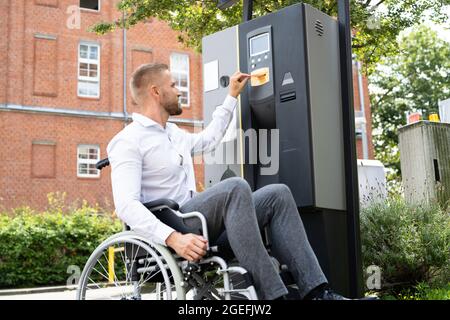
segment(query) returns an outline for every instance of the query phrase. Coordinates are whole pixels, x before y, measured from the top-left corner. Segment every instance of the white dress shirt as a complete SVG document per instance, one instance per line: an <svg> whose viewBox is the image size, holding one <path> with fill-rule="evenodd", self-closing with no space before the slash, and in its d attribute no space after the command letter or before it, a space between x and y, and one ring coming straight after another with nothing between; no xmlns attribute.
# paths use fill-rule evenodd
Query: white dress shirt
<svg viewBox="0 0 450 320"><path fill-rule="evenodd" d="M217 107L214 112L210 124L202 131L198 133L190 133L181 129L175 124L167 122L165 129L158 123L140 114L132 113L133 122L127 126L114 137L107 146L107 153L112 169L111 173L113 197L117 214L122 221L154 242L164 245L167 238L174 230L157 219L143 204L144 203L162 198L172 199L182 205L191 199L196 189L192 155L203 152L210 152L220 143L230 122L231 117L237 102L236 98L227 96L222 106Z"/></svg>

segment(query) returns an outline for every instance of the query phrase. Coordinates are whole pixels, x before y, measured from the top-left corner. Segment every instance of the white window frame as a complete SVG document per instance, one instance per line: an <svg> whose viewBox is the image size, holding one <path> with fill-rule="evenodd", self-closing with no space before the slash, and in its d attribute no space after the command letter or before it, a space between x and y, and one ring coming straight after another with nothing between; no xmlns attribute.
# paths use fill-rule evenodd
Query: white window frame
<svg viewBox="0 0 450 320"><path fill-rule="evenodd" d="M79 171L79 165L82 164L93 164L95 165L100 159L100 146L98 145L83 144L79 144L77 147L77 177L84 178L99 178L100 176L100 170L96 169L97 170L97 174L88 174L90 173L85 174L81 174ZM97 153L98 155L97 159L80 159L79 154L80 156L80 149L82 148L93 148L97 149Z"/></svg>
<svg viewBox="0 0 450 320"><path fill-rule="evenodd" d="M79 97L96 98L100 98L100 75L101 69L100 71L101 57L101 49L100 44L91 42L80 42L78 46L78 52L77 81L77 96ZM98 95L88 95L80 94L80 81L85 81L97 84L98 88ZM93 64L97 64L97 77L80 76L80 67L81 63ZM97 47L97 60L91 59L90 60L89 55L90 47ZM88 46L88 58L81 58L81 45Z"/></svg>
<svg viewBox="0 0 450 320"><path fill-rule="evenodd" d="M182 107L189 107L191 102L190 101L190 59L189 54L177 52L173 52L170 56L170 70L172 74L173 77L175 73L176 74L183 74L187 76L187 87L181 87L177 86L178 90L182 92L187 92L187 104L182 104ZM172 57L174 57L175 56L182 56L186 58L187 64L187 70L183 70L174 68L173 66L173 62ZM178 79L174 77L176 81Z"/></svg>
<svg viewBox="0 0 450 320"><path fill-rule="evenodd" d="M81 7L81 0L79 2L79 6L80 10L83 10L93 12L100 12L101 8L101 0L98 0L98 5L99 9L97 10Z"/></svg>

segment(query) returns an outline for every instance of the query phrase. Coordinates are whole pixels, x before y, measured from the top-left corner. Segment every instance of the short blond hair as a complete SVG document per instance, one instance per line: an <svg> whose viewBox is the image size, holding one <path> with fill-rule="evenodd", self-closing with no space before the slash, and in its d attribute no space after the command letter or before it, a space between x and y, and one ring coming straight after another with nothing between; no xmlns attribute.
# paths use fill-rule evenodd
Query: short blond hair
<svg viewBox="0 0 450 320"><path fill-rule="evenodd" d="M130 84L130 89L132 97L135 103L140 104L146 97L146 90L150 84L153 84L157 82L157 77L162 71L169 70L168 65L161 63L151 63L147 64L144 64L138 67L133 73L131 77Z"/></svg>

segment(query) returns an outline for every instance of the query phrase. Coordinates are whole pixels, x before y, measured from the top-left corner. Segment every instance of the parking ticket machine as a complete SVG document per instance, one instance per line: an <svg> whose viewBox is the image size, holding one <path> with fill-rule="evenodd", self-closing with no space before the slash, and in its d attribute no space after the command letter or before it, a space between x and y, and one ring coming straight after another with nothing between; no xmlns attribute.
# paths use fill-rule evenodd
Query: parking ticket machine
<svg viewBox="0 0 450 320"><path fill-rule="evenodd" d="M344 294L348 293L349 278L361 276L350 272L348 264L348 235L346 215L343 124L340 80L339 35L337 20L306 4L300 3L213 34L203 38L204 116L205 126L210 122L214 108L222 103L228 92L229 77L237 70L248 73L252 76L247 87L241 94L229 127L217 151L226 161L205 164L205 187L209 187L229 177L238 176L245 178L254 190L272 183L284 183L291 189L312 245L323 269L333 287Z"/></svg>

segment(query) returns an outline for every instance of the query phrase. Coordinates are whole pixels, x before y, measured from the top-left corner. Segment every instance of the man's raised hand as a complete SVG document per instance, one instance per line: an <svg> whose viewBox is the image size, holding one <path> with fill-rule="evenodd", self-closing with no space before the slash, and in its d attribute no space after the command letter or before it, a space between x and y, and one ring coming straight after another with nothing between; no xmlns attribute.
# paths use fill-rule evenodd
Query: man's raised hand
<svg viewBox="0 0 450 320"><path fill-rule="evenodd" d="M230 79L229 93L231 97L237 98L237 97L245 86L248 80L251 76L251 75L243 73L236 71Z"/></svg>

